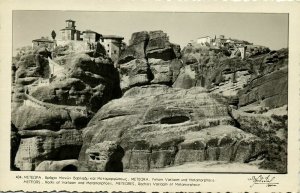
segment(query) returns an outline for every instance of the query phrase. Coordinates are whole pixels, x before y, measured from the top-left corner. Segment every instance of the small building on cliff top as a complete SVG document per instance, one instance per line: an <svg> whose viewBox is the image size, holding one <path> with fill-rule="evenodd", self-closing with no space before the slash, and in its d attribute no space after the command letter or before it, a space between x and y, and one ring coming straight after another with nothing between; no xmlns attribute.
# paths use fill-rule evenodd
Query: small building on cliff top
<svg viewBox="0 0 300 193"><path fill-rule="evenodd" d="M101 40L100 42L104 47L108 56L114 61L115 61L119 58L121 47L122 49L122 42L124 38L119 36L111 35L104 35L100 38Z"/></svg>
<svg viewBox="0 0 300 193"><path fill-rule="evenodd" d="M41 37L40 39L36 39L32 40L32 48L42 47L46 47L47 49L52 50L54 47L54 41L47 39L49 38Z"/></svg>
<svg viewBox="0 0 300 193"><path fill-rule="evenodd" d="M121 48L122 48L123 42L122 42L124 38L119 36L113 35L103 35L95 31L89 29L82 32L76 29L75 22L74 20L68 19L70 20L66 20L66 27L60 30L61 34L61 38L57 40L57 45L59 45L63 46L68 44L72 44L72 48L76 51L93 50L95 50L97 42L98 42L104 46L107 56L108 56L114 61L118 60Z"/></svg>
<svg viewBox="0 0 300 193"><path fill-rule="evenodd" d="M95 50L98 41L105 49L106 55L110 57L113 61L117 61L123 44L124 37L113 35L103 35L95 31L89 29L84 31L77 30L75 25L76 21L69 19L65 21L65 27L60 30L60 38L51 40L43 37L39 39L32 40L32 47L36 47L41 46L45 47L51 50L57 46L61 46L70 45L71 49L75 51L91 51Z"/></svg>

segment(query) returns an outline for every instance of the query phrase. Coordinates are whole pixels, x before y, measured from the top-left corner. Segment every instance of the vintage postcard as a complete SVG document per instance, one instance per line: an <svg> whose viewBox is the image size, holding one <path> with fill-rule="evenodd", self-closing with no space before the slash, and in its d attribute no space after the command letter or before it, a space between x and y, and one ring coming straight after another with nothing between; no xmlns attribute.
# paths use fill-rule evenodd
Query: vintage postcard
<svg viewBox="0 0 300 193"><path fill-rule="evenodd" d="M92 191L175 192L275 192L299 192L299 72L299 61L300 7L298 3L276 3L272 2L244 3L160 1L80 1L52 2L47 4L36 1L29 3L14 1L1 2L1 67L1 151L4 158L1 162L0 191Z"/></svg>

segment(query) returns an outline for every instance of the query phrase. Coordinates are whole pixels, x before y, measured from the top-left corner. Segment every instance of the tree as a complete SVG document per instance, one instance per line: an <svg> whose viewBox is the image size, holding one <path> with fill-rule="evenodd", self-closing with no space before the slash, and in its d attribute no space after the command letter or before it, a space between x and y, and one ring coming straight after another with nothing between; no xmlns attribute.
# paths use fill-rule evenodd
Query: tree
<svg viewBox="0 0 300 193"><path fill-rule="evenodd" d="M56 32L53 30L51 33L51 35L53 39L54 40L56 36Z"/></svg>

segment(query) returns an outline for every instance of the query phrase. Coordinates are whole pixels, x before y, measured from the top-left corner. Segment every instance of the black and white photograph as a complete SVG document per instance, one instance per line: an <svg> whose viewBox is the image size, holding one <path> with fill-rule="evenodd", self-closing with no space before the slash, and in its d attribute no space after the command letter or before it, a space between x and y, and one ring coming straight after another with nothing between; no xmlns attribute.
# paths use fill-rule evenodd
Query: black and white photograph
<svg viewBox="0 0 300 193"><path fill-rule="evenodd" d="M11 112L10 171L100 172L153 173L189 173L286 174L288 165L288 115L289 13L192 12L78 11L48 10L14 10L12 14Z"/></svg>

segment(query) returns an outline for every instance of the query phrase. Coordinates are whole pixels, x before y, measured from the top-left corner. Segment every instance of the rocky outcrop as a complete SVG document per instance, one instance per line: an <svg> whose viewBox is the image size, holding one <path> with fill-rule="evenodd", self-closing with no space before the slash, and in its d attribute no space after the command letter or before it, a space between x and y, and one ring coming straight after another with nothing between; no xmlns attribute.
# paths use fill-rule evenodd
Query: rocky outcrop
<svg viewBox="0 0 300 193"><path fill-rule="evenodd" d="M124 151L124 156L122 160L124 171L148 171L152 168L160 168L192 161L211 160L219 160L238 161L243 162L253 155L262 151L264 149L260 145L261 139L253 134L249 134L233 126L235 121L229 116L227 106L219 102L216 96L211 96L205 89L198 87L194 87L188 90L172 88L162 85L148 85L150 86L134 87L127 91L121 99L112 101L102 107L89 123L87 128L83 132L83 146L80 153L79 160L79 171L85 171L96 170L98 167L103 172L103 162L99 162L92 160L91 155L105 155L103 159L105 164L111 152L120 152ZM104 145L108 142L118 145L120 150L114 144L112 150ZM122 154L118 153L120 159Z"/></svg>
<svg viewBox="0 0 300 193"><path fill-rule="evenodd" d="M149 39L149 35L148 32L144 31L139 32L133 33L129 42L129 46L120 54L119 61L118 63L121 64L126 63L132 60L137 59L144 59L145 57L145 48L147 44Z"/></svg>
<svg viewBox="0 0 300 193"><path fill-rule="evenodd" d="M87 115L79 113L69 111L62 109L51 108L47 109L46 108L38 107L24 105L12 111L12 123L17 127L18 131L25 130L34 130L45 129L53 131L58 131L61 129L73 129L80 128L84 127L87 123L89 119Z"/></svg>
<svg viewBox="0 0 300 193"><path fill-rule="evenodd" d="M87 160L87 164L86 162L88 172L89 171L95 171L116 172L122 172L123 168L122 159L124 155L124 150L116 143L112 141L103 141L105 142L94 144L96 145L91 146L87 149L85 155L87 156L83 159Z"/></svg>
<svg viewBox="0 0 300 193"><path fill-rule="evenodd" d="M115 68L111 59L104 56L102 47L93 52L71 53L69 48L58 48L55 59L47 61L49 54L46 49L36 51L32 50L14 60L13 71L13 92L11 146L11 169L16 170L60 171L145 172L168 167L183 165L189 162L207 162L211 161L248 163L254 161L262 167L284 173L286 172L287 154L287 102L288 53L286 49L271 52L267 47L247 46L246 57L241 59L238 52L234 53L228 48L191 44L180 51L180 46L170 42L167 34L162 31L134 32L128 45L122 52ZM54 75L49 75L55 66Z"/></svg>
<svg viewBox="0 0 300 193"><path fill-rule="evenodd" d="M167 34L162 31L150 31L149 34L149 38L147 46L145 50L146 56L148 58L163 59L161 60L168 61L173 59L177 57L176 56L174 51L173 46L169 41L169 36L168 38Z"/></svg>
<svg viewBox="0 0 300 193"><path fill-rule="evenodd" d="M248 133L250 133L258 136L262 139L264 139L264 147L265 151L264 155L265 159L263 161L260 165L263 168L276 170L278 172L283 173L287 173L287 146L288 124L288 116L287 105L277 108L271 109L258 105L249 105L236 110L232 110L232 116L236 121L239 124L239 128Z"/></svg>
<svg viewBox="0 0 300 193"><path fill-rule="evenodd" d="M224 48L217 48L190 44L183 49L182 54L183 67L181 70L179 78L174 86L174 87L185 88L189 88L192 86L202 86L208 88L212 92L222 94L223 96L232 97L241 96L241 101L240 105L245 105L252 102L257 101L257 99L253 99L254 93L261 92L259 88L254 88L260 85L262 90L270 84L276 85L279 84L282 89L276 89L279 90L283 90L287 94L284 84L286 82L287 74L287 58L288 56L287 49L283 49L276 51L271 51L265 47L250 46L247 48L248 56L244 59L239 58L241 57L230 58L228 52L231 51ZM283 93L278 99L274 100L274 102L280 100L279 106L286 104L285 97ZM277 95L277 93L269 93L269 95ZM266 102L270 107L272 102ZM248 94L247 91L253 92ZM270 96L262 96L266 98ZM267 95L265 94L257 94L260 95ZM250 101L246 98L251 98ZM282 72L276 72L282 70ZM270 86L269 89L273 89ZM265 92L270 92L266 90Z"/></svg>
<svg viewBox="0 0 300 193"><path fill-rule="evenodd" d="M245 106L253 103L257 103L265 107L273 108L282 106L287 104L288 96L288 70L287 66L282 68L278 70L262 76L260 76L252 80L245 88L240 90L239 95L239 106Z"/></svg>
<svg viewBox="0 0 300 193"><path fill-rule="evenodd" d="M114 67L110 58L106 58L99 53L74 53L55 58L54 61L47 59L52 55L45 49L26 51L23 56L16 60L15 84L12 111L12 123L14 130L11 137L15 143L12 149L11 158L11 167L15 170L34 170L42 162L46 160L51 160L56 161L70 159L77 159L82 145L82 140L81 131L86 125L92 116L97 110L111 99L120 97L121 93L118 71ZM52 67L48 61L55 63ZM95 58L91 56L101 55ZM46 166L40 166L45 169Z"/></svg>
<svg viewBox="0 0 300 193"><path fill-rule="evenodd" d="M117 70L115 69L111 60L103 57L93 58L86 54L72 54L60 58L56 58L55 61L61 64L65 70L61 74L60 76L55 77L49 85L34 87L36 88L31 89L31 95L42 101L56 104L88 106L95 113L100 107L111 99L120 97L121 94L119 86L119 76Z"/></svg>
<svg viewBox="0 0 300 193"><path fill-rule="evenodd" d="M22 170L34 170L39 164L45 160L56 160L77 159L79 151L81 147L82 143L81 132L74 129L68 130L53 131L45 130L38 130L32 131L26 130L19 132L21 136L21 140L15 160L15 165Z"/></svg>
<svg viewBox="0 0 300 193"><path fill-rule="evenodd" d="M171 85L176 79L182 66L180 59L180 46L170 43L167 34L161 31L152 31L150 32L137 32L133 34L131 39L130 44L122 53L118 63L121 79L121 89L125 91L135 86L145 85L152 84L158 84Z"/></svg>
<svg viewBox="0 0 300 193"><path fill-rule="evenodd" d="M49 52L44 48L39 48L41 49L33 50L28 50L21 55L17 58L13 59L15 60L14 71L15 72L13 94L12 100L15 104L19 104L23 102L24 98L23 94L25 90L24 87L33 83L39 79L39 78L48 77L50 72L49 66L48 62L47 57L51 57L51 53Z"/></svg>
<svg viewBox="0 0 300 193"><path fill-rule="evenodd" d="M187 65L180 69L180 72L173 85L172 86L176 88L181 88L188 89L193 87L196 86L197 81L196 80L196 73L193 65Z"/></svg>

